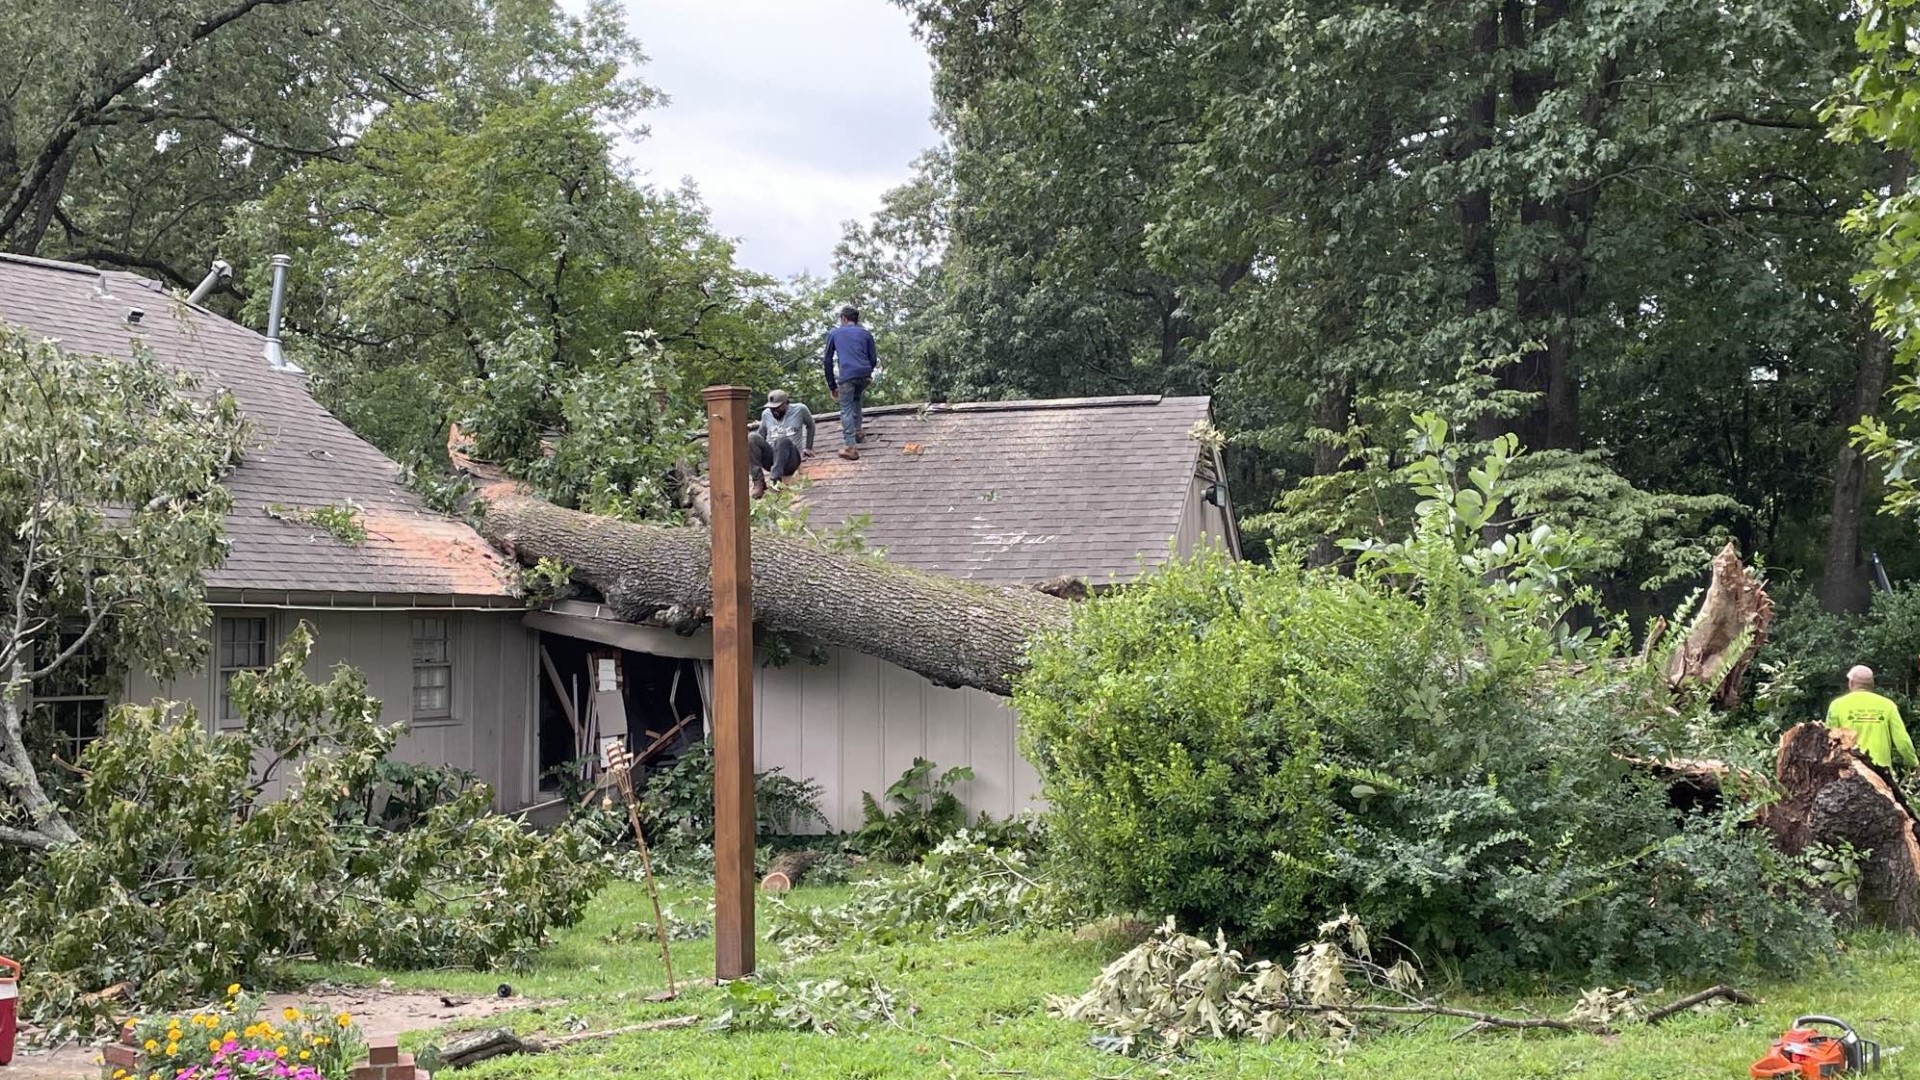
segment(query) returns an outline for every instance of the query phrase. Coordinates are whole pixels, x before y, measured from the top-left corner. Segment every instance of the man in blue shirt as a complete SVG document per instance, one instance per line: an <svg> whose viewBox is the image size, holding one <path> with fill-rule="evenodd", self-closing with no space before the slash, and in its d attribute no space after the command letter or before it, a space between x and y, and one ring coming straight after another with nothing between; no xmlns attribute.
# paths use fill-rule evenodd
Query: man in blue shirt
<svg viewBox="0 0 1920 1080"><path fill-rule="evenodd" d="M823 356L823 371L828 389L839 400L843 446L838 455L849 460L858 460L857 442L863 441L863 397L878 366L875 338L859 323L859 311L850 305L841 307L837 326L828 334Z"/></svg>

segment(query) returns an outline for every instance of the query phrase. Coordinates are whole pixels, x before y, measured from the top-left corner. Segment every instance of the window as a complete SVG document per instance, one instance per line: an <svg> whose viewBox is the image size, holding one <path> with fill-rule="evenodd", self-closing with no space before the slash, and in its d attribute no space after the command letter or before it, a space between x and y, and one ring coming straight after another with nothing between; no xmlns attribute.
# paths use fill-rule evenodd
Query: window
<svg viewBox="0 0 1920 1080"><path fill-rule="evenodd" d="M449 620L444 617L417 617L412 620L412 648L413 670L412 714L415 719L447 718L451 716L451 668L449 648Z"/></svg>
<svg viewBox="0 0 1920 1080"><path fill-rule="evenodd" d="M218 718L223 721L241 721L232 703L229 688L233 675L241 671L259 671L267 669L269 644L268 619L264 617L221 617L219 621L218 633L219 693Z"/></svg>
<svg viewBox="0 0 1920 1080"><path fill-rule="evenodd" d="M37 736L47 738L60 759L75 762L83 748L102 734L112 679L96 638L61 664L59 668L33 687L32 712ZM48 661L74 644L78 630L60 634L57 641L42 643L43 658Z"/></svg>

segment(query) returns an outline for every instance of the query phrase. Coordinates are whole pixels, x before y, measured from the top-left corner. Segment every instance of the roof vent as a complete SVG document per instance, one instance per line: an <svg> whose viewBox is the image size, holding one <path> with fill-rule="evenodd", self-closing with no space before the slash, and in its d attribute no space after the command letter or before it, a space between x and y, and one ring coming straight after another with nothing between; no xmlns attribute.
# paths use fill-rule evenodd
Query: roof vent
<svg viewBox="0 0 1920 1080"><path fill-rule="evenodd" d="M125 313L124 320L128 325L136 325L140 324L144 317L144 309L137 307L129 307Z"/></svg>
<svg viewBox="0 0 1920 1080"><path fill-rule="evenodd" d="M196 286L187 298L190 304L201 304L206 298L220 284L232 277L232 266L225 261L216 259L211 265L209 272Z"/></svg>
<svg viewBox="0 0 1920 1080"><path fill-rule="evenodd" d="M287 362L283 353L280 334L287 269L292 262L291 255L277 254L271 257L273 271L265 350L265 356L270 369L282 371L299 371L297 367Z"/></svg>

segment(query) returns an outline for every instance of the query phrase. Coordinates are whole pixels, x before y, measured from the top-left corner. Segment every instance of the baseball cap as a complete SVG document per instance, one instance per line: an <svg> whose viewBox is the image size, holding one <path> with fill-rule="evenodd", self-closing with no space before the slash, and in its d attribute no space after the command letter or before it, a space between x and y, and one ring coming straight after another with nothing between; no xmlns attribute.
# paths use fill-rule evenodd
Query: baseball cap
<svg viewBox="0 0 1920 1080"><path fill-rule="evenodd" d="M787 392L779 389L775 389L768 394L766 401L767 406L771 408L776 408L787 404L789 400L789 396Z"/></svg>

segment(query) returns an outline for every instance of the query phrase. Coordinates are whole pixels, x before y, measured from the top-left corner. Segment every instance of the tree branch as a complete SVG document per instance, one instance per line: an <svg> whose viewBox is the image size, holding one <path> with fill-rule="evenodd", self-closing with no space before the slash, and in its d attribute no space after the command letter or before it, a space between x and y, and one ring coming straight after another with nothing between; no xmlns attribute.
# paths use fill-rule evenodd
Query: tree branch
<svg viewBox="0 0 1920 1080"><path fill-rule="evenodd" d="M305 0L241 0L193 26L175 48L153 47L137 61L107 79L94 94L72 104L64 118L53 128L38 155L0 207L0 238L9 237L83 130L120 97L183 55L186 51L262 7L283 6Z"/></svg>

